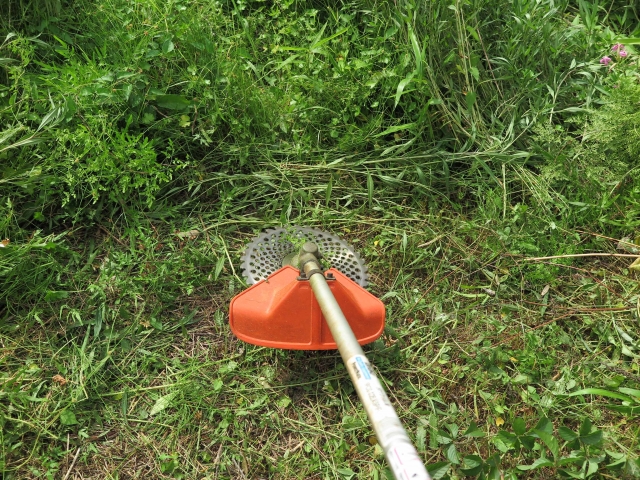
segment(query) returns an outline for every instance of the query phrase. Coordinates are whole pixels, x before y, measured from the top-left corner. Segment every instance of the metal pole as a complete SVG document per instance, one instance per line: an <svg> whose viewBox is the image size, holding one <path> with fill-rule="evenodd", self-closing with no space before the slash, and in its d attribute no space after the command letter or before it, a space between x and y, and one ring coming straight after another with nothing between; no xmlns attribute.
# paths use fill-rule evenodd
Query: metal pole
<svg viewBox="0 0 640 480"><path fill-rule="evenodd" d="M396 480L430 480L428 473L390 401L357 340L350 326L326 281L316 257L317 245L308 243L303 246L299 259L301 267L308 278L316 298L326 320L359 397L364 406L391 470Z"/></svg>

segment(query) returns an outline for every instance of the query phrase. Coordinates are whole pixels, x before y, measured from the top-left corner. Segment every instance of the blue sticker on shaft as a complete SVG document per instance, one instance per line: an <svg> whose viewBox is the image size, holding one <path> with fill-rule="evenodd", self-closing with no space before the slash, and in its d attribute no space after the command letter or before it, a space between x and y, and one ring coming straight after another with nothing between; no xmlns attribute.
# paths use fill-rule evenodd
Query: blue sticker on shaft
<svg viewBox="0 0 640 480"><path fill-rule="evenodd" d="M356 361L361 370L363 374L365 379L369 380L371 377L370 373L366 365L361 357L356 357Z"/></svg>

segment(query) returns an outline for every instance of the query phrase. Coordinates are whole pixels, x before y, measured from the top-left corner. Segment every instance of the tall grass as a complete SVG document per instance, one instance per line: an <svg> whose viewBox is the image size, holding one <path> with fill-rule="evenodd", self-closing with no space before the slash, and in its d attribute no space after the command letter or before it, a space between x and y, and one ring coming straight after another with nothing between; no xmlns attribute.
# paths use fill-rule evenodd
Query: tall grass
<svg viewBox="0 0 640 480"><path fill-rule="evenodd" d="M51 122L51 136L37 135L48 155L39 164L42 174L30 182L46 181L48 174L64 179L58 188L42 187L38 209L54 205L72 219L84 214L93 219L102 205L125 203L131 178L116 188L110 177L120 175L121 168L108 159L86 162L89 157L103 157L96 149L128 149L127 142L145 137L156 154L127 167L131 172L147 171L147 180L135 180L150 204L158 186L180 177L175 186L194 186L199 178L214 171L251 172L260 158L299 162L319 158L331 162L345 156L376 158L375 166L397 172L386 181L426 186L450 193L471 180L496 182L504 164L532 164L528 132L539 120L561 121L566 112L588 107L599 83L595 62L594 31L586 29L578 12L572 12L566 3L523 1L511 12L511 2L411 3L364 6L348 3L334 9L316 9L302 3L295 8L268 7L261 2L234 5L226 4L137 2L134 6L112 0L98 4L99 17L86 16L79 5L66 10L72 25L92 35L57 35L45 25L40 39L13 38L4 47L12 80L4 97L16 101L22 113L6 120L16 128L29 128L25 136L33 135L41 118ZM419 158L426 151L440 152L441 161L417 165L408 158ZM374 186L386 184L373 168L365 174L378 179ZM185 165L194 166L187 175L177 175ZM16 159L12 171L20 172L23 160ZM40 58L59 67L41 67ZM164 166L156 171L150 164L157 161ZM572 25L566 26L567 16L575 15ZM113 125L122 133L108 132Z"/></svg>

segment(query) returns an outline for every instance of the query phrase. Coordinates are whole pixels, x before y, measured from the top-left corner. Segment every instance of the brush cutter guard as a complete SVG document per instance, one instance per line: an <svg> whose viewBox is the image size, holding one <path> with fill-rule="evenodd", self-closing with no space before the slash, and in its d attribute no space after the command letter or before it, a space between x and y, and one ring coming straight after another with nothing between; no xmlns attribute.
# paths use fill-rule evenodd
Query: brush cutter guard
<svg viewBox="0 0 640 480"><path fill-rule="evenodd" d="M299 270L290 266L285 266L235 297L230 304L230 325L234 334L243 341L256 345L275 348L302 350L322 350L337 349L337 346L308 281L299 277ZM327 282L340 307L344 313L360 345L372 342L382 334L384 328L385 314L384 303L350 279L335 269L329 269L326 273Z"/></svg>

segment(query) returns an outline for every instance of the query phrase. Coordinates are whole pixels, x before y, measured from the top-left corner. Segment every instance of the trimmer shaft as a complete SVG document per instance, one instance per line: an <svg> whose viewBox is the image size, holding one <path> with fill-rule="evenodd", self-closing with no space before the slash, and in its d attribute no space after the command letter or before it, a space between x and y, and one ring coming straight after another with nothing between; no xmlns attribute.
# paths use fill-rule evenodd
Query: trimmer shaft
<svg viewBox="0 0 640 480"><path fill-rule="evenodd" d="M269 229L261 233L251 242L247 246L242 259L243 275L250 285L264 279L291 261L305 242L313 242L317 245L323 260L361 286L366 287L368 283L367 269L362 260L352 247L337 236L327 232L304 227L294 226L287 228Z"/></svg>

